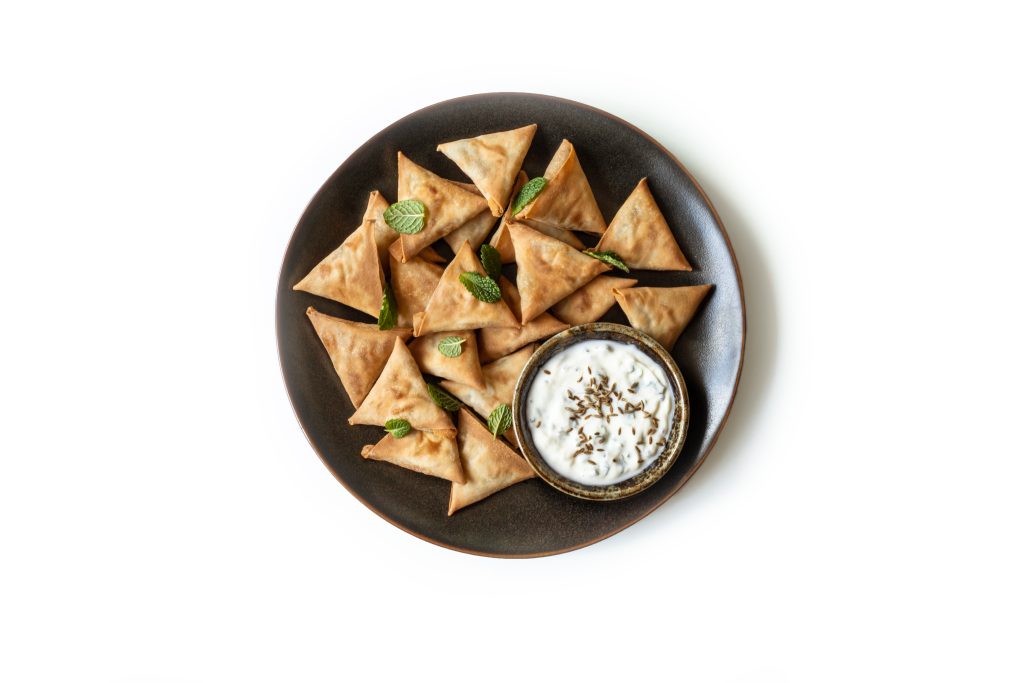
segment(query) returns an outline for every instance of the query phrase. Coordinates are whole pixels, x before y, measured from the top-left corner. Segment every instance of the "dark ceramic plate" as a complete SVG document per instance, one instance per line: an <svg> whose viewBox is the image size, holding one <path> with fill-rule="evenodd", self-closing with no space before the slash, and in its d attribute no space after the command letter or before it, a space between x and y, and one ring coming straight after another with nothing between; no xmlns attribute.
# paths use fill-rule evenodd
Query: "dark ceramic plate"
<svg viewBox="0 0 1024 683"><path fill-rule="evenodd" d="M397 526L425 540L460 551L493 556L524 557L565 552L602 540L643 518L677 492L707 457L728 417L742 368L745 334L745 314L741 278L729 240L709 200L684 167L656 141L628 123L596 109L567 100L533 94L495 93L453 99L422 109L387 127L353 153L314 196L296 226L284 259L277 292L276 327L283 374L297 416L313 448L341 483L373 511ZM671 286L714 283L714 291L672 351L688 386L691 417L686 443L674 466L654 485L635 496L616 502L592 502L569 497L536 478L509 488L447 518L449 483L383 463L362 460L360 448L381 438L381 428L347 425L353 409L304 312L309 304L328 314L362 322L374 322L370 317L335 302L292 290L292 286L360 224L368 193L376 188L395 201L397 151L446 178L466 180L454 164L434 149L438 143L531 124L540 124L524 166L531 178L540 175L563 137L572 141L606 220L610 220L642 176L648 176L651 190L695 271L687 273L634 272L641 285ZM616 306L603 319L611 322L628 323Z"/></svg>

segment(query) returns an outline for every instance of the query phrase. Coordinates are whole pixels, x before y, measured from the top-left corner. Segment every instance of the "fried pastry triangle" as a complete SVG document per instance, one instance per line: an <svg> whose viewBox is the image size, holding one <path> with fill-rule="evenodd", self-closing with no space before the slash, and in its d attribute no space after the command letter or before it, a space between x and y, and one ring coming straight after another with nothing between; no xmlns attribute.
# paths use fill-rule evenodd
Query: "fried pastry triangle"
<svg viewBox="0 0 1024 683"><path fill-rule="evenodd" d="M548 182L544 190L515 216L516 220L532 226L543 225L547 227L601 234L606 230L606 224L572 144L567 140L563 140L548 166L544 175Z"/></svg>
<svg viewBox="0 0 1024 683"><path fill-rule="evenodd" d="M452 232L444 236L445 241L453 251L457 251L464 241L468 241L474 251L478 250L485 240L494 224L494 218L488 209L484 209L480 213ZM459 186L478 195L479 191L474 185L456 182L454 183Z"/></svg>
<svg viewBox="0 0 1024 683"><path fill-rule="evenodd" d="M560 241L517 223L510 223L509 228L516 254L517 270L517 286L522 299L521 321L525 323L535 318L552 305L569 295L600 274L609 270L610 266L579 251Z"/></svg>
<svg viewBox="0 0 1024 683"><path fill-rule="evenodd" d="M550 310L555 317L573 326L598 321L615 303L614 289L622 290L635 286L638 281L634 279L621 278L605 275L599 275L588 283L552 306Z"/></svg>
<svg viewBox="0 0 1024 683"><path fill-rule="evenodd" d="M461 484L465 482L456 436L452 431L426 431L414 430L405 436L397 439L388 433L377 444L364 446L361 452L362 458L387 462L420 473L437 477Z"/></svg>
<svg viewBox="0 0 1024 683"><path fill-rule="evenodd" d="M317 312L313 307L308 307L306 313L327 352L347 394L354 406L358 408L380 374L392 352L395 338L408 339L411 335L411 328L396 328L385 331L379 330L376 324L355 323Z"/></svg>
<svg viewBox="0 0 1024 683"><path fill-rule="evenodd" d="M365 212L363 216L363 222L370 221L374 223L374 239L378 252L378 258L383 268L387 271L388 261L388 248L400 235L385 223L383 215L389 204L379 191L374 190L370 194Z"/></svg>
<svg viewBox="0 0 1024 683"><path fill-rule="evenodd" d="M503 403L512 406L515 385L521 372L527 361L536 349L536 345L532 344L515 353L483 366L484 388L480 389L467 385L445 380L440 383L441 387L474 410L477 414L486 419L496 407ZM502 436L518 449L518 443L513 429L509 428Z"/></svg>
<svg viewBox="0 0 1024 683"><path fill-rule="evenodd" d="M423 311L441 279L444 270L441 266L427 261L424 257L429 251L425 250L416 256L403 263L392 255L390 259L391 273L391 284L398 308L397 325L405 327L413 327L415 314ZM430 248L429 252L437 254Z"/></svg>
<svg viewBox="0 0 1024 683"><path fill-rule="evenodd" d="M376 425L383 426L389 419L400 418L407 420L414 429L425 430L451 430L453 426L446 412L434 403L428 393L426 384L414 359L401 338L396 338L392 352L381 374L360 406L349 419L349 424Z"/></svg>
<svg viewBox="0 0 1024 683"><path fill-rule="evenodd" d="M374 239L374 222L364 221L343 243L326 257L297 284L293 288L337 301L375 317L379 315L383 294L383 273Z"/></svg>
<svg viewBox="0 0 1024 683"><path fill-rule="evenodd" d="M501 441L494 438L487 428L463 407L459 412L458 444L466 482L452 484L448 515L455 512L512 485L536 476L529 464Z"/></svg>
<svg viewBox="0 0 1024 683"><path fill-rule="evenodd" d="M485 387L478 352L477 338L472 330L462 330L432 333L418 338L409 345L409 349L422 372L472 386L481 389ZM451 336L458 337L465 340L461 345L461 353L455 357L447 357L439 351L438 345L441 340Z"/></svg>
<svg viewBox="0 0 1024 683"><path fill-rule="evenodd" d="M468 242L464 242L446 269L423 311L424 315L414 329L414 333L419 336L434 332L456 329L469 330L490 327L518 327L519 323L502 299L491 304L477 299L458 278L464 272L474 272L484 276L484 270Z"/></svg>
<svg viewBox="0 0 1024 683"><path fill-rule="evenodd" d="M407 261L425 247L462 226L487 208L487 202L478 194L470 192L447 180L417 165L399 151L398 156L398 201L416 199L424 204L427 212L425 226L420 232L413 234L404 234L389 247L390 253L403 261Z"/></svg>
<svg viewBox="0 0 1024 683"><path fill-rule="evenodd" d="M667 350L671 351L683 330L693 318L699 306L711 289L713 285L697 285L678 287L636 287L624 290L615 290L614 295L633 327L642 331L653 337Z"/></svg>
<svg viewBox="0 0 1024 683"><path fill-rule="evenodd" d="M516 129L488 134L441 144L436 149L451 159L473 182L485 198L493 216L501 216L509 200L517 173L521 167L537 128L536 123Z"/></svg>
<svg viewBox="0 0 1024 683"><path fill-rule="evenodd" d="M512 353L531 342L546 338L570 327L548 313L544 312L520 328L487 328L479 331L478 347L480 362L487 363ZM505 277L501 277L499 281L502 297L517 318L521 316L521 299L515 285ZM609 290L609 306L615 302Z"/></svg>
<svg viewBox="0 0 1024 683"><path fill-rule="evenodd" d="M631 268L646 270L667 270L690 271L691 267L681 250L671 230L652 195L646 178L643 178L616 213L606 232L602 236L595 250L612 250Z"/></svg>

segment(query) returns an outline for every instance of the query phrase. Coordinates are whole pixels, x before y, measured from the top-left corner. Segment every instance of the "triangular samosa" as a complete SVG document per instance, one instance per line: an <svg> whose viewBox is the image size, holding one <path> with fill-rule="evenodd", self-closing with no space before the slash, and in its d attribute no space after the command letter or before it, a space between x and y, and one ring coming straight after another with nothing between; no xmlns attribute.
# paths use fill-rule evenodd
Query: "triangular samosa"
<svg viewBox="0 0 1024 683"><path fill-rule="evenodd" d="M588 283L552 306L550 311L557 318L573 326L598 321L615 303L614 289L626 289L634 286L639 282L635 279L621 278L605 275L599 275Z"/></svg>
<svg viewBox="0 0 1024 683"><path fill-rule="evenodd" d="M631 268L645 270L666 270L691 271L691 267L681 250L671 230L652 195L646 178L643 178L617 212L596 247L598 251L613 251Z"/></svg>
<svg viewBox="0 0 1024 683"><path fill-rule="evenodd" d="M392 256L390 260L391 272L391 286L396 300L398 311L397 325L404 327L414 327L414 315L424 310L444 271L442 267L423 258L426 251L404 263Z"/></svg>
<svg viewBox="0 0 1024 683"><path fill-rule="evenodd" d="M407 261L425 247L462 226L487 208L487 202L479 195L468 191L451 182L417 165L399 151L398 156L398 201L417 199L426 206L426 221L422 230L414 234L404 234L390 246L390 253L403 261Z"/></svg>
<svg viewBox="0 0 1024 683"><path fill-rule="evenodd" d="M374 239L374 222L364 221L343 243L326 257L293 288L337 301L375 317L379 314L383 296L383 273Z"/></svg>
<svg viewBox="0 0 1024 683"><path fill-rule="evenodd" d="M418 338L409 345L409 349L422 372L479 388L485 388L478 352L476 336L472 330L462 330L432 333ZM438 350L439 342L448 337L457 337L465 340L460 346L461 352L457 357L447 357Z"/></svg>
<svg viewBox="0 0 1024 683"><path fill-rule="evenodd" d="M612 268L605 263L586 255L562 242L517 223L510 223L509 228L516 253L517 271L517 286L522 299L521 322L526 323L600 274Z"/></svg>
<svg viewBox="0 0 1024 683"><path fill-rule="evenodd" d="M401 338L396 338L392 353L379 377L362 403L349 420L349 424L376 425L382 426L390 419L406 419L415 430L451 430L453 426L446 412L431 400L425 382L415 361Z"/></svg>
<svg viewBox="0 0 1024 683"><path fill-rule="evenodd" d="M480 362L486 363L510 354L531 342L549 337L570 327L545 311L520 328L488 328L479 330L478 348ZM502 275L499 281L502 297L517 318L521 316L520 297L515 285ZM610 306L614 301L609 291Z"/></svg>
<svg viewBox="0 0 1024 683"><path fill-rule="evenodd" d="M508 229L508 224L511 218L511 211L506 211L503 215L498 228L490 239L490 245L499 252L503 264L513 263L515 259L515 252ZM535 229L579 249L584 249L584 244L570 231L538 225ZM522 187L527 181L527 176L524 172L520 172L513 190L511 204Z"/></svg>
<svg viewBox="0 0 1024 683"><path fill-rule="evenodd" d="M484 419L488 418L492 411L502 403L512 406L515 386L526 362L536 349L536 345L532 344L517 352L483 366L482 370L484 377L484 389L478 389L467 385L445 380L440 383L441 387L471 408ZM518 442L514 433L514 429L510 427L502 436L518 448Z"/></svg>
<svg viewBox="0 0 1024 683"><path fill-rule="evenodd" d="M545 171L546 186L535 199L516 214L515 219L532 226L543 225L549 227L598 234L602 234L606 228L606 224L572 144L564 139Z"/></svg>
<svg viewBox="0 0 1024 683"><path fill-rule="evenodd" d="M386 272L388 264L388 248L400 235L385 223L383 215L389 204L380 192L375 190L370 193L366 209L363 216L363 222L370 221L374 223L374 238L378 253L379 261Z"/></svg>
<svg viewBox="0 0 1024 683"><path fill-rule="evenodd" d="M460 460L456 435L449 431L426 431L414 430L405 436L397 439L388 433L376 445L367 445L362 448L361 455L366 459L388 462L410 470L464 484L465 479Z"/></svg>
<svg viewBox="0 0 1024 683"><path fill-rule="evenodd" d="M699 306L713 285L697 285L678 287L636 287L624 290L615 290L615 297L629 320L631 326L644 332L656 339L665 349L671 351L683 330L693 318Z"/></svg>
<svg viewBox="0 0 1024 683"><path fill-rule="evenodd" d="M458 442L465 482L452 484L448 514L452 515L456 511L481 500L507 487L536 476L530 465L501 441L494 438L487 428L463 407L459 413Z"/></svg>
<svg viewBox="0 0 1024 683"><path fill-rule="evenodd" d="M490 303L477 299L459 279L463 272L473 272L484 276L484 270L468 242L464 242L447 268L425 307L422 319L414 328L414 333L419 336L434 332L456 329L468 330L489 327L518 327L519 323L503 300Z"/></svg>
<svg viewBox="0 0 1024 683"><path fill-rule="evenodd" d="M445 241L453 251L457 251L464 241L468 241L475 252L482 245L494 224L494 218L488 209L484 209L480 213L452 232L444 236ZM455 184L469 191L479 194L478 190L474 185L456 182Z"/></svg>
<svg viewBox="0 0 1024 683"><path fill-rule="evenodd" d="M305 311L317 334L327 351L333 365L353 405L358 408L380 374L393 350L395 338L408 339L412 331L408 328L395 328L385 331L379 330L376 324L357 323L330 316L316 311L312 306Z"/></svg>
<svg viewBox="0 0 1024 683"><path fill-rule="evenodd" d="M486 199L493 217L501 216L509 200L517 173L521 167L537 128L536 123L524 127L440 144L436 149L448 157L470 178Z"/></svg>

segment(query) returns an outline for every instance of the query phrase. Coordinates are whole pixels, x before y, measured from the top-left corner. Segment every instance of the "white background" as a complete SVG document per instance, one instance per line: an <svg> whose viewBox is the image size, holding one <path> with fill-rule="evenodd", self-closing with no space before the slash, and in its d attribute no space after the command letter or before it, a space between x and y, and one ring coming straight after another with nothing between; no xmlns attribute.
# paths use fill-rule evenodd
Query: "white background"
<svg viewBox="0 0 1024 683"><path fill-rule="evenodd" d="M699 4L631 3L387 3L267 8L261 4L5 4L0 13L0 294L3 304L0 376L0 677L3 681L147 681L530 680L861 681L1024 680L1024 604L1021 287L1024 121L1022 22L1010 3ZM706 465L677 496L642 523L596 546L547 560L505 561L466 556L421 542L379 519L343 490L311 451L295 421L280 377L273 328L274 285L288 237L308 198L357 145L404 114L452 96L502 90L540 92L583 101L634 122L672 150L703 183L732 236L746 285L749 333L745 373L731 420Z"/></svg>

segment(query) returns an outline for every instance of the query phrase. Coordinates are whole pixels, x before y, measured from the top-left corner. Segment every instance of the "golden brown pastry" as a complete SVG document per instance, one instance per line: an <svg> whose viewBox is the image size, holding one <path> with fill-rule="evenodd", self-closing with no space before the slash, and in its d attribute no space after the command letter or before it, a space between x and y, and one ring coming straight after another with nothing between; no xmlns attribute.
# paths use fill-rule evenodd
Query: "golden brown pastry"
<svg viewBox="0 0 1024 683"><path fill-rule="evenodd" d="M493 217L501 216L509 201L515 179L529 148L537 128L536 123L517 129L487 134L437 145L437 149L451 159L472 181L486 199Z"/></svg>
<svg viewBox="0 0 1024 683"><path fill-rule="evenodd" d="M536 344L531 344L517 352L483 366L484 388L480 389L467 385L445 380L440 383L441 387L477 412L485 420L494 409L503 403L512 406L515 385L527 361L536 349ZM503 435L515 447L520 447L511 426Z"/></svg>
<svg viewBox="0 0 1024 683"><path fill-rule="evenodd" d="M429 251L425 250L405 263L391 256L390 260L391 270L391 285L397 304L397 325L404 327L413 327L415 314L423 311L441 278L444 268L423 258ZM433 250L429 249L430 253L436 254Z"/></svg>
<svg viewBox="0 0 1024 683"><path fill-rule="evenodd" d="M464 483L465 479L458 450L456 435L450 431L425 431L413 430L403 438L395 438L390 434L386 434L377 444L363 446L361 453L362 458L388 462L413 471L459 483Z"/></svg>
<svg viewBox="0 0 1024 683"><path fill-rule="evenodd" d="M614 289L625 289L635 286L638 281L634 279L622 278L605 275L599 275L588 283L552 306L550 310L555 317L573 326L597 321L615 304Z"/></svg>
<svg viewBox="0 0 1024 683"><path fill-rule="evenodd" d="M548 182L543 191L529 204L517 213L514 219L534 227L541 226L599 234L605 232L606 224L572 144L567 140L563 140L543 175Z"/></svg>
<svg viewBox="0 0 1024 683"><path fill-rule="evenodd" d="M503 300L490 303L477 299L459 279L463 272L473 272L484 276L485 271L468 243L464 242L451 263L447 267L424 309L422 318L414 327L415 336L454 329L476 329L488 327L518 327L519 323Z"/></svg>
<svg viewBox="0 0 1024 683"><path fill-rule="evenodd" d="M382 371L393 349L395 338L408 339L412 332L410 328L395 328L385 331L379 330L376 324L355 323L317 312L312 306L305 311L317 334L324 346L348 396L355 407L359 406Z"/></svg>
<svg viewBox="0 0 1024 683"><path fill-rule="evenodd" d="M667 270L690 271L691 267L681 250L672 232L651 193L646 178L643 178L618 211L597 245L596 250L601 251L607 250L615 252L630 268L646 270Z"/></svg>
<svg viewBox="0 0 1024 683"><path fill-rule="evenodd" d="M409 345L409 349L420 368L424 373L466 384L481 389L485 388L478 352L477 338L472 330L461 330L431 333L418 338ZM447 357L439 351L438 345L441 340L453 336L466 340L461 345L461 354L455 357Z"/></svg>
<svg viewBox="0 0 1024 683"><path fill-rule="evenodd" d="M512 353L529 343L549 337L570 327L545 311L520 328L488 328L479 330L478 346L480 362L487 363ZM503 299L517 318L521 318L521 300L517 289L513 283L502 276L499 281ZM609 307L614 301L609 291Z"/></svg>
<svg viewBox="0 0 1024 683"><path fill-rule="evenodd" d="M457 251L464 241L468 241L474 251L478 250L485 240L494 224L495 219L491 214L489 209L484 209L480 213L452 232L444 236L445 241L453 251ZM478 195L479 191L474 185L456 182L454 183L459 186Z"/></svg>
<svg viewBox="0 0 1024 683"><path fill-rule="evenodd" d="M646 333L658 341L666 350L671 351L681 333L693 318L699 306L711 289L713 285L698 285L679 287L636 287L624 290L615 290L614 295L629 320L631 326Z"/></svg>
<svg viewBox="0 0 1024 683"><path fill-rule="evenodd" d="M428 393L426 384L414 359L401 338L396 338L392 352L380 376L356 411L349 419L349 424L376 425L384 426L389 419L406 419L414 430L452 430L453 426L446 412L434 403Z"/></svg>
<svg viewBox="0 0 1024 683"><path fill-rule="evenodd" d="M575 291L600 274L611 269L609 265L590 257L560 241L517 223L510 223L509 228L516 253L517 271L517 286L522 299L521 322L526 323L535 318L551 306Z"/></svg>
<svg viewBox="0 0 1024 683"><path fill-rule="evenodd" d="M385 223L383 215L389 204L380 192L375 190L371 192L368 201L363 217L363 222L370 221L374 224L374 238L378 253L378 258L386 273L388 266L388 248L400 235Z"/></svg>
<svg viewBox="0 0 1024 683"><path fill-rule="evenodd" d="M327 256L292 289L307 292L337 301L377 318L382 303L384 278L374 238L374 223L366 220L337 248Z"/></svg>
<svg viewBox="0 0 1024 683"><path fill-rule="evenodd" d="M416 199L424 204L427 212L424 228L419 233L403 235L389 247L390 254L405 262L427 246L458 228L487 208L487 202L479 195L468 191L449 181L417 165L399 152L398 157L398 201Z"/></svg>
<svg viewBox="0 0 1024 683"><path fill-rule="evenodd" d="M458 441L465 482L452 484L448 514L452 515L456 511L481 500L505 488L536 476L530 465L501 441L493 437L486 427L464 408L459 411Z"/></svg>

